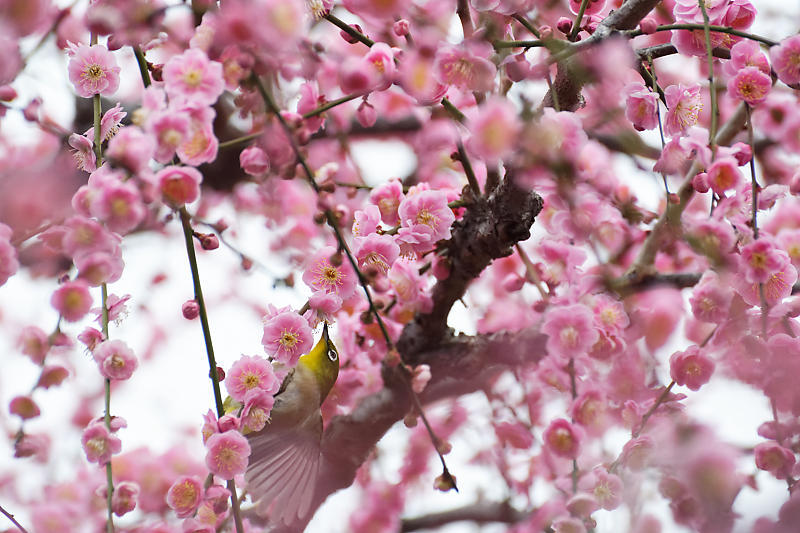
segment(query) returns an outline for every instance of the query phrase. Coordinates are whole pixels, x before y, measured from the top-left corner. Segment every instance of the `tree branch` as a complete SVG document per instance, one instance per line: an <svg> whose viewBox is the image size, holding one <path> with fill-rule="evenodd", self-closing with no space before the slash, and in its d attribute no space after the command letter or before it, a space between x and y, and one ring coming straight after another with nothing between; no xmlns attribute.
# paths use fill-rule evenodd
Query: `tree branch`
<svg viewBox="0 0 800 533"><path fill-rule="evenodd" d="M437 341L445 336L447 317L453 304L463 296L469 283L478 276L494 259L511 255L513 245L530 237L530 227L543 206L541 198L534 192L516 187L512 176L507 174L505 179L488 198L481 197L467 198L471 203L464 217L453 224L452 238L443 244L437 252L449 261L450 273L448 278L437 282L432 291L433 307L429 313L416 315L414 320L405 326L397 345L404 361L410 364L419 364L415 356L437 345Z"/></svg>
<svg viewBox="0 0 800 533"><path fill-rule="evenodd" d="M494 523L514 524L523 520L529 516L530 512L519 511L506 502L479 502L475 504L438 513L434 513L413 518L403 519L400 530L405 533L422 529L431 529L459 521L468 521L479 524Z"/></svg>
<svg viewBox="0 0 800 533"><path fill-rule="evenodd" d="M553 98L552 91L548 91L542 103L542 107L553 107L554 101L558 101L561 110L573 111L579 107L581 102L580 93L585 80L578 72L580 69L573 55L585 48L596 45L619 31L633 29L653 9L659 4L661 0L627 0L622 6L608 15L598 26L594 33L586 39L578 43L570 44L560 51L553 55L552 61L558 64L558 69L553 85L553 90L557 99Z"/></svg>

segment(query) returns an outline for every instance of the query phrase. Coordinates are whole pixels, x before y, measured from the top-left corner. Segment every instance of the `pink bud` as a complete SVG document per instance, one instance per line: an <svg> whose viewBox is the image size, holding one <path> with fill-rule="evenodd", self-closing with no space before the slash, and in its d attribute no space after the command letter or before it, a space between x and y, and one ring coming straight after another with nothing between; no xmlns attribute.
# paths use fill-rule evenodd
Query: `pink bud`
<svg viewBox="0 0 800 533"><path fill-rule="evenodd" d="M743 166L747 164L752 158L752 150L749 144L738 142L732 146L733 152L733 156L737 161L739 166Z"/></svg>
<svg viewBox="0 0 800 533"><path fill-rule="evenodd" d="M521 289L524 285L525 279L521 277L515 273L509 273L502 281L502 285L505 290L509 292L515 292Z"/></svg>
<svg viewBox="0 0 800 533"><path fill-rule="evenodd" d="M0 101L10 101L14 100L17 96L17 92L12 86L8 85L0 86Z"/></svg>
<svg viewBox="0 0 800 533"><path fill-rule="evenodd" d="M560 17L557 22L556 27L561 33L567 34L571 31L572 27L572 20L566 17Z"/></svg>
<svg viewBox="0 0 800 533"><path fill-rule="evenodd" d="M192 299L185 302L182 306L182 313L184 317L188 320L192 320L196 318L199 314L199 305L197 301Z"/></svg>
<svg viewBox="0 0 800 533"><path fill-rule="evenodd" d="M644 34L651 34L655 33L658 25L656 21L653 18L647 17L640 21L639 26L641 30Z"/></svg>
<svg viewBox="0 0 800 533"><path fill-rule="evenodd" d="M708 192L709 186L706 173L697 173L692 180L692 184L694 188L697 192L702 193Z"/></svg>
<svg viewBox="0 0 800 533"><path fill-rule="evenodd" d="M409 24L408 20L404 19L400 19L395 22L393 26L393 30L395 34L399 37L406 37L409 33Z"/></svg>
<svg viewBox="0 0 800 533"><path fill-rule="evenodd" d="M366 128L373 126L377 119L377 112L374 107L365 100L359 105L356 114L356 118L361 125Z"/></svg>
<svg viewBox="0 0 800 533"><path fill-rule="evenodd" d="M239 157L240 165L245 172L250 175L257 176L265 173L269 168L269 163L267 155L262 149L256 146L250 146L242 151Z"/></svg>
<svg viewBox="0 0 800 533"><path fill-rule="evenodd" d="M348 33L342 30L340 31L340 35L344 40L350 44L354 44L360 41L353 37ZM351 24L350 26L358 32L363 33L362 28L357 24Z"/></svg>
<svg viewBox="0 0 800 533"><path fill-rule="evenodd" d="M208 250L208 251L217 249L219 246L219 241L216 235L212 234L200 234L200 240L201 246L204 250Z"/></svg>
<svg viewBox="0 0 800 533"><path fill-rule="evenodd" d="M10 413L19 416L23 419L29 419L34 418L40 415L40 410L31 397L27 396L17 396L11 400L9 407Z"/></svg>
<svg viewBox="0 0 800 533"><path fill-rule="evenodd" d="M231 430L238 430L240 425L240 420L236 417L230 414L226 414L219 418L218 423L220 432L225 432Z"/></svg>

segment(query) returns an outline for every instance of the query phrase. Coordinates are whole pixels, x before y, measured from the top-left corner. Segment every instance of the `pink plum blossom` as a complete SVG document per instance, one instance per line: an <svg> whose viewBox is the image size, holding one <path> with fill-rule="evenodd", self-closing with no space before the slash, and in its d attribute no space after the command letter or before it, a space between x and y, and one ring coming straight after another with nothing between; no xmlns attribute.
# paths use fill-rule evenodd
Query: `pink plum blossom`
<svg viewBox="0 0 800 533"><path fill-rule="evenodd" d="M309 299L309 306L314 313L310 322L314 327L324 320L330 323L335 322L335 313L342 307L343 301L336 293L332 293L321 291L315 291Z"/></svg>
<svg viewBox="0 0 800 533"><path fill-rule="evenodd" d="M625 116L633 124L634 128L640 131L653 129L658 126L658 119L657 115L658 107L658 95L652 91L640 82L627 84L624 90L626 98Z"/></svg>
<svg viewBox="0 0 800 533"><path fill-rule="evenodd" d="M155 142L152 137L144 132L136 126L128 126L123 128L109 141L108 148L106 152L107 157L117 166L121 166L132 173L137 174L148 169L148 165L155 152Z"/></svg>
<svg viewBox="0 0 800 533"><path fill-rule="evenodd" d="M53 293L51 300L51 304L61 315L66 321L71 322L77 321L84 317L90 310L92 303L92 298L89 289L88 283L83 280L80 279L66 282Z"/></svg>
<svg viewBox="0 0 800 533"><path fill-rule="evenodd" d="M490 164L495 163L510 154L513 148L521 129L521 124L514 107L508 100L494 97L484 102L469 119L469 126L471 134L466 144L470 151Z"/></svg>
<svg viewBox="0 0 800 533"><path fill-rule="evenodd" d="M778 303L791 294L792 288L798 277L798 270L789 262L780 270L772 272L763 284L763 293L765 302L768 306L772 306ZM759 283L747 281L746 276L737 276L733 278L734 282L734 287L747 304L755 306L761 306L761 291Z"/></svg>
<svg viewBox="0 0 800 533"><path fill-rule="evenodd" d="M265 321L262 342L267 353L273 356L279 361L289 366L294 366L301 355L308 352L313 345L312 331L305 319L294 311L286 311L270 318Z"/></svg>
<svg viewBox="0 0 800 533"><path fill-rule="evenodd" d="M195 167L181 166L166 166L156 174L156 178L163 201L174 208L178 208L195 201L200 196L200 185L202 181L202 175Z"/></svg>
<svg viewBox="0 0 800 533"><path fill-rule="evenodd" d="M22 352L29 357L35 363L39 365L43 364L46 356L50 348L50 343L47 334L40 328L36 326L27 326L21 330L18 343Z"/></svg>
<svg viewBox="0 0 800 533"><path fill-rule="evenodd" d="M372 233L359 241L354 251L360 267L363 269L373 268L385 275L400 254L400 249L391 236Z"/></svg>
<svg viewBox="0 0 800 533"><path fill-rule="evenodd" d="M728 316L730 304L733 295L728 287L724 286L714 272L706 272L693 290L689 301L693 313L695 317L706 322L721 324Z"/></svg>
<svg viewBox="0 0 800 533"><path fill-rule="evenodd" d="M427 105L440 101L447 91L449 85L439 82L434 69L434 61L430 54L417 50L404 53L403 60L399 65L398 76L398 82L405 92L414 98L421 104Z"/></svg>
<svg viewBox="0 0 800 533"><path fill-rule="evenodd" d="M685 136L689 128L697 123L699 113L702 108L699 84L687 87L679 84L667 87L665 91L666 102L668 109L664 126L665 133L670 136Z"/></svg>
<svg viewBox="0 0 800 533"><path fill-rule="evenodd" d="M224 80L222 76L222 65L215 61L210 61L205 53L201 50L193 48L187 50L180 55L174 56L163 66L163 77L165 84L165 89L171 101L183 103L188 102L196 106L204 106L213 104L224 90Z"/></svg>
<svg viewBox="0 0 800 533"><path fill-rule="evenodd" d="M495 65L486 58L492 53L486 42L483 46L476 42L472 43L469 42L461 46L444 46L437 50L433 67L438 81L443 84L450 85L466 90L483 92L488 91L493 87L496 70Z"/></svg>
<svg viewBox="0 0 800 533"><path fill-rule="evenodd" d="M96 155L94 151L94 145L92 141L85 136L75 133L71 133L68 139L68 145L74 149L73 155L78 169L87 172L92 172L96 170Z"/></svg>
<svg viewBox="0 0 800 533"><path fill-rule="evenodd" d="M744 179L738 168L738 162L732 157L720 157L713 162L707 171L707 182L711 190L720 195L729 190L733 189L737 189Z"/></svg>
<svg viewBox="0 0 800 533"><path fill-rule="evenodd" d="M105 378L113 380L126 380L130 378L138 366L138 361L133 352L123 341L117 340L107 340L98 344L91 353L93 357L99 366L100 372Z"/></svg>
<svg viewBox="0 0 800 533"><path fill-rule="evenodd" d="M39 416L41 412L38 406L30 396L16 396L9 402L9 412L14 415L18 416L24 420L35 418Z"/></svg>
<svg viewBox="0 0 800 533"><path fill-rule="evenodd" d="M595 467L588 476L580 480L579 487L590 492L602 509L611 510L615 509L621 505L623 501L623 482L617 475L610 473L603 467Z"/></svg>
<svg viewBox="0 0 800 533"><path fill-rule="evenodd" d="M728 5L724 16L723 25L731 27L738 30L745 30L751 27L755 19L757 12L750 0L732 0Z"/></svg>
<svg viewBox="0 0 800 533"><path fill-rule="evenodd" d="M122 516L134 510L136 506L140 490L138 484L128 481L124 481L114 485L114 492L112 498L112 510L115 515Z"/></svg>
<svg viewBox="0 0 800 533"><path fill-rule="evenodd" d="M594 0L588 2L584 12L584 16L594 15L602 11L605 6L606 2L605 0ZM569 8L574 14L578 14L581 4L581 0L569 0Z"/></svg>
<svg viewBox="0 0 800 533"><path fill-rule="evenodd" d="M676 0L673 11L676 20L682 22L692 22L702 24L704 20L702 11L698 4L695 0ZM704 0L704 6L711 24L717 24L721 22L727 10L728 0Z"/></svg>
<svg viewBox="0 0 800 533"><path fill-rule="evenodd" d="M770 472L778 479L785 479L791 476L792 467L795 465L796 459L793 451L782 446L775 442L768 442L766 443L760 443L755 446L754 452L756 465L760 470L764 470Z"/></svg>
<svg viewBox="0 0 800 533"><path fill-rule="evenodd" d="M242 426L250 431L256 432L262 430L269 419L270 412L274 404L274 397L272 393L259 388L254 388L247 391L245 395L242 416Z"/></svg>
<svg viewBox="0 0 800 533"><path fill-rule="evenodd" d="M90 207L91 214L104 222L109 229L120 234L127 234L138 226L145 217L146 212L140 192L133 183L120 181L115 178L112 178L104 181L91 200Z"/></svg>
<svg viewBox="0 0 800 533"><path fill-rule="evenodd" d="M574 304L555 308L548 312L542 326L542 332L548 335L547 346L548 353L554 356L566 358L571 358L587 353L592 346L598 339L598 333L593 324L593 314L587 307L581 304Z"/></svg>
<svg viewBox="0 0 800 533"><path fill-rule="evenodd" d="M751 243L742 248L741 255L741 267L747 281L753 283L766 283L774 273L778 272L784 269L790 262L788 255L785 251L777 247L770 239L762 238Z"/></svg>
<svg viewBox="0 0 800 533"><path fill-rule="evenodd" d="M147 130L156 138L156 148L153 156L156 161L163 164L170 162L175 155L176 151L184 142L188 137L190 133L191 123L190 116L186 113L173 110L167 111L155 111L148 122Z"/></svg>
<svg viewBox="0 0 800 533"><path fill-rule="evenodd" d="M272 366L266 359L256 356L241 356L231 367L226 374L224 382L229 395L238 402L244 402L246 394L250 391L257 389L272 393L276 392L280 384L273 371Z"/></svg>
<svg viewBox="0 0 800 533"><path fill-rule="evenodd" d="M772 83L770 77L757 67L749 66L738 71L734 77L730 79L727 86L729 94L735 98L743 101L752 106L758 105L764 101L772 87Z"/></svg>
<svg viewBox="0 0 800 533"><path fill-rule="evenodd" d="M334 292L344 300L354 293L356 285L356 275L345 258L340 265L334 265L330 259L335 256L337 250L332 247L324 247L312 256L302 276L303 282L313 290L317 291Z"/></svg>
<svg viewBox="0 0 800 533"><path fill-rule="evenodd" d="M73 84L78 95L87 98L97 94L108 96L116 92L119 86L119 75L121 70L112 54L105 46L99 45L89 46L72 44L70 50L71 58L68 65L69 79Z"/></svg>
<svg viewBox="0 0 800 533"><path fill-rule="evenodd" d="M386 43L378 42L373 45L364 57L364 61L374 69L374 77L375 81L372 90L381 91L389 88L394 81L395 73L395 68L394 55L392 50Z"/></svg>
<svg viewBox="0 0 800 533"><path fill-rule="evenodd" d="M364 209L355 211L353 216L354 220L352 230L354 237L359 237L363 238L375 233L380 223L381 215L379 208L374 205L367 205Z"/></svg>
<svg viewBox="0 0 800 533"><path fill-rule="evenodd" d="M794 35L781 41L779 45L770 49L770 58L774 69L780 81L788 85L800 83L800 35Z"/></svg>
<svg viewBox="0 0 800 533"><path fill-rule="evenodd" d="M733 76L739 71L747 67L755 67L765 74L770 75L770 66L766 56L761 50L760 46L754 41L748 39L744 39L734 44L730 51L731 59L724 64L723 68L728 75Z"/></svg>
<svg viewBox="0 0 800 533"><path fill-rule="evenodd" d="M684 385L694 391L699 390L701 386L708 382L715 369L715 364L698 346L694 345L688 348L684 351L675 352L670 358L670 374L672 379L679 385Z"/></svg>
<svg viewBox="0 0 800 533"><path fill-rule="evenodd" d="M203 496L203 486L201 480L196 477L183 475L177 478L170 487L166 495L166 502L169 507L175 511L178 518L184 518L192 515L200 504Z"/></svg>
<svg viewBox="0 0 800 533"><path fill-rule="evenodd" d="M79 255L74 258L75 265L78 270L78 277L87 281L93 286L99 286L104 283L112 283L118 280L121 276L124 265L122 258L118 255L105 252L93 252Z"/></svg>
<svg viewBox="0 0 800 533"><path fill-rule="evenodd" d="M393 179L374 188L370 193L370 201L377 206L380 212L380 218L386 224L393 226L399 223L398 207L403 202L403 190L402 185L399 180Z"/></svg>
<svg viewBox="0 0 800 533"><path fill-rule="evenodd" d="M269 169L269 160L267 154L260 148L256 146L250 146L242 151L239 157L240 165L247 174L254 176L264 175Z"/></svg>
<svg viewBox="0 0 800 533"><path fill-rule="evenodd" d="M212 473L226 480L233 479L235 475L243 474L248 464L248 458L251 452L250 446L246 438L236 430L230 430L223 433L216 433L210 436L206 442L207 453L205 460L206 465Z"/></svg>
<svg viewBox="0 0 800 533"><path fill-rule="evenodd" d="M578 456L583 438L583 433L579 427L573 425L563 418L559 418L550 423L546 429L543 436L543 443L546 449L558 456L570 459L574 459Z"/></svg>
<svg viewBox="0 0 800 533"><path fill-rule="evenodd" d="M450 228L456 217L447 204L447 197L443 191L425 190L406 197L399 206L398 213L402 224L416 232L429 235L431 244L444 239L449 239L451 235Z"/></svg>
<svg viewBox="0 0 800 533"><path fill-rule="evenodd" d="M216 157L219 143L214 133L213 122L216 113L212 107L201 107L199 108L188 108L184 110L189 114L190 120L189 132L175 151L183 164L194 166L213 161Z"/></svg>
<svg viewBox="0 0 800 533"><path fill-rule="evenodd" d="M119 453L121 450L121 443L120 439L111 433L102 422L93 422L84 430L81 441L84 451L89 462L96 463L102 466L111 460L112 455Z"/></svg>

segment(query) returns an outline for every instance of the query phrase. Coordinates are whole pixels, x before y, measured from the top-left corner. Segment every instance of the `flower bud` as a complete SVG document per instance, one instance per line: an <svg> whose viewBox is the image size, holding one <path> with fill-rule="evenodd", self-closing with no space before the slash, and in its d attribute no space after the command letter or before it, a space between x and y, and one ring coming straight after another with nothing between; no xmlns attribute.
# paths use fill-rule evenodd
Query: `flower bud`
<svg viewBox="0 0 800 533"><path fill-rule="evenodd" d="M185 302L182 306L182 311L183 317L188 320L192 320L196 318L199 314L199 305L196 300L192 299Z"/></svg>
<svg viewBox="0 0 800 533"><path fill-rule="evenodd" d="M405 19L401 19L396 21L393 25L393 30L395 34L399 37L406 37L409 33L409 21Z"/></svg>

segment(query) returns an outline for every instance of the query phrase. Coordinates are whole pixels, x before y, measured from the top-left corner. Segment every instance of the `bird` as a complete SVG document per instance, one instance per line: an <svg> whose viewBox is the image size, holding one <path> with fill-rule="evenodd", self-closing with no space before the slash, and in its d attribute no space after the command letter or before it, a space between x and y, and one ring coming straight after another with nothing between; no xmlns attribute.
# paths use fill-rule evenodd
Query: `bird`
<svg viewBox="0 0 800 533"><path fill-rule="evenodd" d="M287 374L275 396L275 401L268 424L261 430L247 435L251 450L245 477L247 490L256 506L258 514L265 516L270 524L291 528L297 524L303 524L308 520L320 470L321 458L321 445L323 426L321 405L334 385L339 373L339 354L329 336L327 321L325 322L320 340L309 353L300 357L296 366Z"/></svg>

